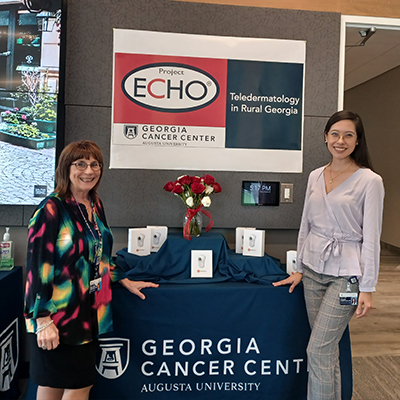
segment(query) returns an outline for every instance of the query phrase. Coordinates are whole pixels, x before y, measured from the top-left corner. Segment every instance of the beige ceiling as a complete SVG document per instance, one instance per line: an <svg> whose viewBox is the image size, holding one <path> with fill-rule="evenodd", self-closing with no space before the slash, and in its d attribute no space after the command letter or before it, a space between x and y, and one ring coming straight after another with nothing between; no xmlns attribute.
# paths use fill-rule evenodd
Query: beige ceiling
<svg viewBox="0 0 400 400"><path fill-rule="evenodd" d="M355 46L363 40L360 34L360 30L366 30L372 25L361 25L363 26L351 27L347 26L346 31L345 75L345 91L386 72L400 65L400 30L391 28L387 28L376 26L376 31L365 44L364 46Z"/></svg>

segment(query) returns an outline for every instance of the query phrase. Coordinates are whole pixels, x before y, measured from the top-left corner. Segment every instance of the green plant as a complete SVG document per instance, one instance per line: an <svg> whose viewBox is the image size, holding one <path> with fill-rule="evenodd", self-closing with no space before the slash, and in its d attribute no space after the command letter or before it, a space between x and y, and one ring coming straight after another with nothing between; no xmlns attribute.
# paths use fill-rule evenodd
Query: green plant
<svg viewBox="0 0 400 400"><path fill-rule="evenodd" d="M20 110L20 112L26 114L28 116L30 116L32 113L32 108L27 106L23 107Z"/></svg>
<svg viewBox="0 0 400 400"><path fill-rule="evenodd" d="M56 103L51 95L43 94L40 98L39 102L35 104L32 108L32 116L34 119L48 121L56 121L56 110L55 112Z"/></svg>
<svg viewBox="0 0 400 400"><path fill-rule="evenodd" d="M28 119L26 118L28 118L26 114L22 112L20 112L18 108L14 108L14 110L9 110L2 112L1 113L1 118L2 122L6 122L8 124L18 124L22 123Z"/></svg>
<svg viewBox="0 0 400 400"><path fill-rule="evenodd" d="M8 126L7 129L8 132L18 136L34 139L48 138L51 137L47 134L41 133L37 127L33 124L29 124L23 123L13 126Z"/></svg>
<svg viewBox="0 0 400 400"><path fill-rule="evenodd" d="M56 99L56 95L52 93L48 86L47 75L48 77L48 70L41 72L35 70L33 71L22 71L21 74L22 85L18 86L17 91L10 95L21 103L30 103L30 107L26 106L22 109L29 113L32 118L44 121L56 121L56 108L57 104Z"/></svg>

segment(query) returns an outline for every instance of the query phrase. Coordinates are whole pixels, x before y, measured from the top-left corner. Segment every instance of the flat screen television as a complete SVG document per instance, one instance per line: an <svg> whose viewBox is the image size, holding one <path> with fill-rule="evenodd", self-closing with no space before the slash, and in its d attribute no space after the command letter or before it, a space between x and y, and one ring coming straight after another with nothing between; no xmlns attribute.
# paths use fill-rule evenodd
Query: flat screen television
<svg viewBox="0 0 400 400"><path fill-rule="evenodd" d="M40 0L6 1L0 0L0 205L35 205L54 190L54 178L57 155L63 145L64 137L64 80L65 34L64 29L65 13L63 0Z"/></svg>
<svg viewBox="0 0 400 400"><path fill-rule="evenodd" d="M242 205L247 206L279 206L280 192L280 182L249 181L242 181L242 191L241 195Z"/></svg>

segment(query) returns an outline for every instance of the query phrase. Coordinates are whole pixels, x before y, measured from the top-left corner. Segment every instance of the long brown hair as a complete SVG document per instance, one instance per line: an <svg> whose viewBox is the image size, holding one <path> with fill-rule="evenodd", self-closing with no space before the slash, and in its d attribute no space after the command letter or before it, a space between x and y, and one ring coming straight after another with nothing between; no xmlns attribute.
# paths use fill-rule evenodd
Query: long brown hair
<svg viewBox="0 0 400 400"><path fill-rule="evenodd" d="M358 144L350 155L350 156L355 162L359 167L364 167L369 168L373 171L372 165L369 154L366 140L365 133L362 121L359 115L354 112L347 110L343 110L337 112L330 117L325 127L324 134L327 134L331 128L333 124L343 120L350 120L354 122L356 129L357 136L357 140Z"/></svg>
<svg viewBox="0 0 400 400"><path fill-rule="evenodd" d="M103 156L99 147L93 141L85 140L73 142L66 146L61 153L55 175L57 185L54 191L62 198L67 198L71 196L70 185L70 169L72 163L79 159L90 159L91 156L102 165L99 179L95 186L90 190L89 194L93 200L97 200L97 191L103 172Z"/></svg>

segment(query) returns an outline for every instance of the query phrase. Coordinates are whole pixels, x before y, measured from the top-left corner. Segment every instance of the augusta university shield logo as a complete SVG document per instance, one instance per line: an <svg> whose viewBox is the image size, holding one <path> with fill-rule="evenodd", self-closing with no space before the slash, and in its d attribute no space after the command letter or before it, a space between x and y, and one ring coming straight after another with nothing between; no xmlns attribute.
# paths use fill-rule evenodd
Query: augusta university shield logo
<svg viewBox="0 0 400 400"><path fill-rule="evenodd" d="M126 138L130 139L134 139L137 137L138 133L138 126L136 125L125 125L125 130L124 134Z"/></svg>
<svg viewBox="0 0 400 400"><path fill-rule="evenodd" d="M18 326L18 318L16 318L7 328L0 333L0 392L6 391L10 389L10 386L15 374L18 365L19 353Z"/></svg>
<svg viewBox="0 0 400 400"><path fill-rule="evenodd" d="M99 346L98 357L96 365L96 371L106 379L115 379L121 376L125 371L129 365L130 347L130 340L122 338L101 338L99 341Z"/></svg>

